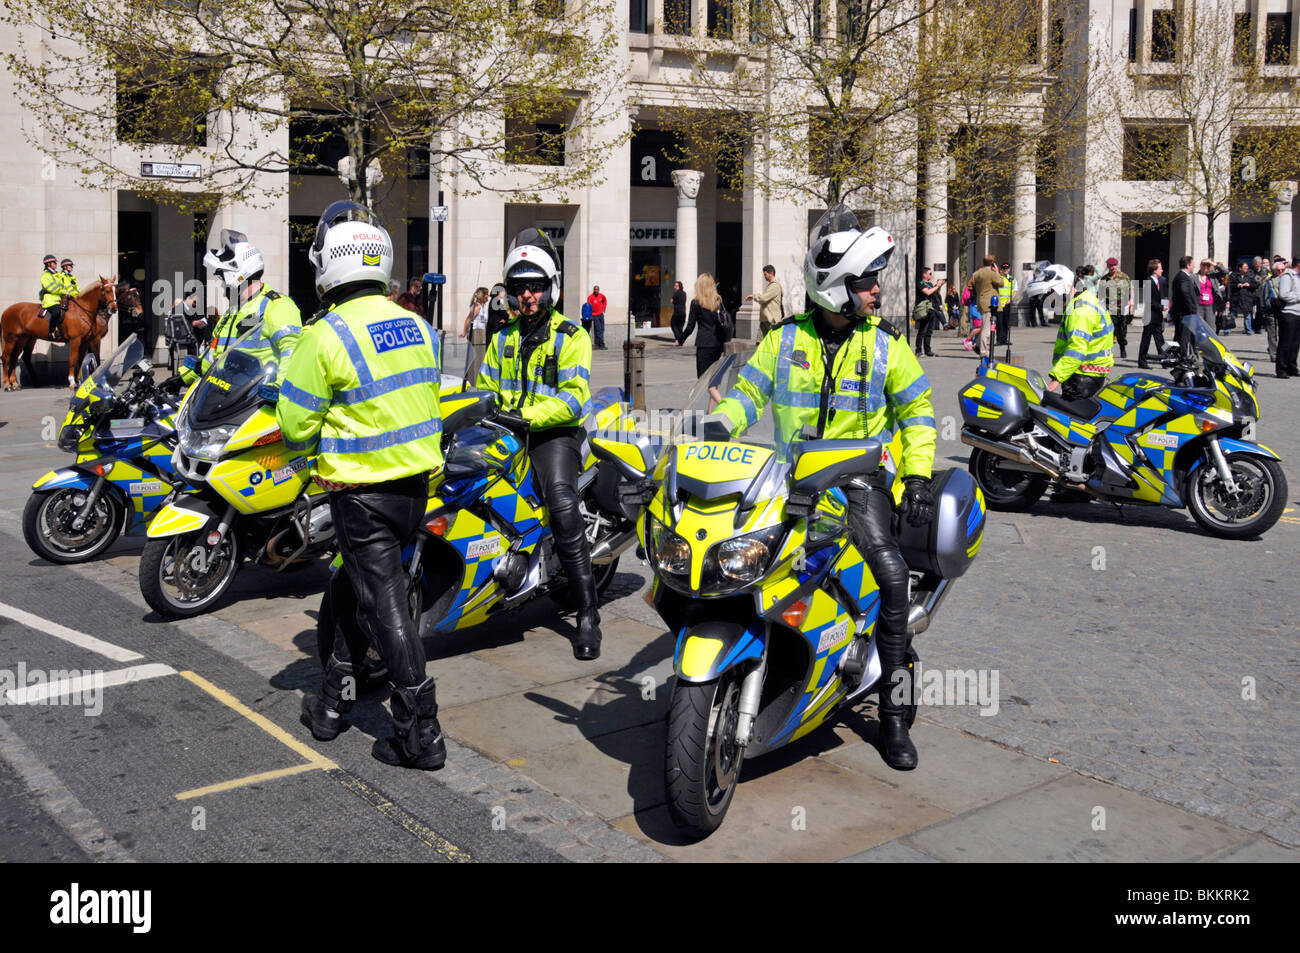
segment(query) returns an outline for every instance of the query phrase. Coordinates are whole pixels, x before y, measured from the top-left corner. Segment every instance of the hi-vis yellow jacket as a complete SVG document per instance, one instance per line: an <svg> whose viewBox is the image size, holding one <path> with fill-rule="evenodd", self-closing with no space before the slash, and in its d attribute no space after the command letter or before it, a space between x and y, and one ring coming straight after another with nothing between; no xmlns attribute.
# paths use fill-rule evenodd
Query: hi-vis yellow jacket
<svg viewBox="0 0 1300 953"><path fill-rule="evenodd" d="M1075 374L1105 377L1114 368L1113 349L1113 324L1110 316L1092 290L1085 290L1073 298L1065 313L1054 347L1053 366L1050 373L1053 378L1063 383Z"/></svg>
<svg viewBox="0 0 1300 953"><path fill-rule="evenodd" d="M756 424L769 401L773 405L778 445L787 456L791 443L801 437L805 425L813 425L822 439L881 438L887 445L897 429L902 443L901 475L931 477L937 436L929 382L910 347L890 328L871 319L859 325L836 352L831 376L826 375L823 346L810 314L800 315L765 335L735 386L715 410L728 416L736 435Z"/></svg>
<svg viewBox="0 0 1300 953"><path fill-rule="evenodd" d="M292 299L265 287L233 311L228 312L219 319L208 348L200 356L198 373L182 368L181 375L185 384L192 384L227 349L240 337L260 322L263 346L254 350L245 344L245 350L251 350L264 360L275 359L282 368L289 362L302 329L300 310Z"/></svg>
<svg viewBox="0 0 1300 953"><path fill-rule="evenodd" d="M527 355L526 366L521 348L528 342L521 340L521 319L517 317L492 338L478 375L476 387L497 393L501 410L520 413L529 423L533 431L581 424L590 411L591 400L589 384L592 348L588 333L554 309L548 320L544 339L540 329L534 334L540 341Z"/></svg>

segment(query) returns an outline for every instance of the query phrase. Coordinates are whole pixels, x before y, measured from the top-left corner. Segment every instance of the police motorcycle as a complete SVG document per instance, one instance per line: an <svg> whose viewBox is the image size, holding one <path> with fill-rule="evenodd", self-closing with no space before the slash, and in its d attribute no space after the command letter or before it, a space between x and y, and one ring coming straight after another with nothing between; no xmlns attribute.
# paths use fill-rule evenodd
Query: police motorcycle
<svg viewBox="0 0 1300 953"><path fill-rule="evenodd" d="M595 455L620 470L622 502L654 574L651 593L654 607L677 638L665 757L666 804L675 823L688 836L703 838L721 826L736 789L742 763L805 736L869 694L883 689L881 663L873 635L880 608L879 588L849 533L844 485L885 463L896 502L904 489L894 461L901 459L901 440L811 440L795 443L786 454L776 446L771 413L735 441L726 425L710 418L709 388L729 392L750 353L725 356L702 376L675 422L657 432L599 433L591 437ZM910 571L909 631L914 635L926 631L956 578L964 573L980 549L985 518L982 495L964 470L947 470L934 475L935 519L921 528L900 521L901 549ZM909 726L917 713L912 705L906 715Z"/></svg>
<svg viewBox="0 0 1300 953"><path fill-rule="evenodd" d="M57 438L58 448L77 455L74 465L49 472L35 482L23 513L23 536L34 553L54 563L70 564L88 561L107 549L121 533L140 534L179 481L171 462L175 442L174 415L178 405L180 381L176 378L156 384L143 344L133 334L74 392Z"/></svg>
<svg viewBox="0 0 1300 953"><path fill-rule="evenodd" d="M527 423L517 416L498 413L493 392L471 391L440 395L446 456L443 469L431 479L429 499L422 526L402 556L408 575L408 598L422 638L471 627L543 595L561 596L567 584L553 545L548 516L533 483L527 448ZM597 591L603 593L613 581L621 554L636 542L635 531L619 504L618 473L613 467L596 462L590 437L593 432L617 432L633 425L622 390L610 387L595 393L585 427L589 436L582 446L583 468L578 481L579 503L590 547ZM337 590L331 585L322 601L317 630L319 658L325 664L349 612L337 612L332 600ZM362 669L358 681L377 681L383 670ZM340 557L331 564L336 580L347 579ZM377 660L372 648L367 664Z"/></svg>
<svg viewBox="0 0 1300 953"><path fill-rule="evenodd" d="M975 379L958 394L964 423L961 440L973 447L968 466L993 510L1023 510L1033 505L1050 485L1075 489L1110 502L1188 508L1197 525L1214 536L1237 539L1261 535L1278 521L1286 504L1288 486L1278 453L1254 441L1260 410L1255 393L1253 368L1231 353L1197 314L1183 319L1193 336L1194 350L1186 357L1172 344L1161 359L1173 379L1126 372L1089 399L1070 401L1046 389L1044 377L1035 370L984 360Z"/></svg>
<svg viewBox="0 0 1300 953"><path fill-rule="evenodd" d="M336 548L326 493L310 479L313 457L286 448L275 413L277 368L274 361L264 360L265 346L258 323L223 352L189 391L176 417L178 444L172 461L178 474L194 488L192 493L173 493L151 523L139 568L140 589L150 607L168 619L196 616L212 607L230 587L244 559L282 571L306 565Z"/></svg>

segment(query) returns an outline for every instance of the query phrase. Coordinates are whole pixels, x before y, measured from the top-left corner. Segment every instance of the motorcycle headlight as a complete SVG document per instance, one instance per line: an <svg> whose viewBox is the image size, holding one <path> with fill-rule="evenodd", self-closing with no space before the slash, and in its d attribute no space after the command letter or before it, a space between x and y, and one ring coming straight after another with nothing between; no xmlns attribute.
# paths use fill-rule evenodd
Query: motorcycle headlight
<svg viewBox="0 0 1300 953"><path fill-rule="evenodd" d="M57 444L58 448L66 452L75 452L78 450L81 434L81 428L74 424L69 424L62 427L58 437Z"/></svg>
<svg viewBox="0 0 1300 953"><path fill-rule="evenodd" d="M717 544L715 551L717 568L725 579L748 585L760 578L766 571L771 559L773 546L780 539L781 526L772 526L763 530Z"/></svg>
<svg viewBox="0 0 1300 953"><path fill-rule="evenodd" d="M227 426L201 430L190 430L185 433L180 442L180 448L185 455L211 462L218 462L226 444L234 432L235 428Z"/></svg>
<svg viewBox="0 0 1300 953"><path fill-rule="evenodd" d="M649 521L649 534L651 545L651 559L655 567L665 572L680 576L689 576L691 567L691 548L688 542L651 515Z"/></svg>

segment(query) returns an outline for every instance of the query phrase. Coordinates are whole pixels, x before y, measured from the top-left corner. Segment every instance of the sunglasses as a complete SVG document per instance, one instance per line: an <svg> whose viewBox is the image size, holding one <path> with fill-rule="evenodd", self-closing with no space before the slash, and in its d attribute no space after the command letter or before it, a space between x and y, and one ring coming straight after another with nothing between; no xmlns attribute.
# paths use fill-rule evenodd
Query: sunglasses
<svg viewBox="0 0 1300 953"><path fill-rule="evenodd" d="M849 287L854 291L870 291L878 286L879 282L878 276L879 272L871 271L849 281Z"/></svg>
<svg viewBox="0 0 1300 953"><path fill-rule="evenodd" d="M541 294L549 288L551 282L538 278L529 278L525 279L513 279L508 286L509 293L514 296L527 292Z"/></svg>

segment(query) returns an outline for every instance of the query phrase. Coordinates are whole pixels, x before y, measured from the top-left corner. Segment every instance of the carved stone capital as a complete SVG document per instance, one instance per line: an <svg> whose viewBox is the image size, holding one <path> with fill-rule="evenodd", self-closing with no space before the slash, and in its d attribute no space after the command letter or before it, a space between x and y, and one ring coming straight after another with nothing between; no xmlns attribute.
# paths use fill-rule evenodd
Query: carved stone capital
<svg viewBox="0 0 1300 953"><path fill-rule="evenodd" d="M695 207L704 173L694 170L676 170L671 173L671 178L676 190L678 207Z"/></svg>

